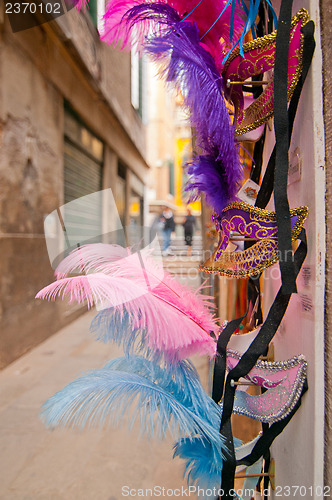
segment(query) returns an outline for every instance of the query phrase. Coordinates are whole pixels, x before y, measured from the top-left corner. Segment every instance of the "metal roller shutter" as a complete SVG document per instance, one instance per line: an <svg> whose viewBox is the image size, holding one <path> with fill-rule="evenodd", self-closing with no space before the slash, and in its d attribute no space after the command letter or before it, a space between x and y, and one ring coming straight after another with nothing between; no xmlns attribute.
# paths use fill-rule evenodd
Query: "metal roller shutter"
<svg viewBox="0 0 332 500"><path fill-rule="evenodd" d="M94 158L80 146L77 145L65 136L64 147L64 199L65 203L64 216L64 222L71 246L89 241L101 241L102 227L102 202L101 197L97 194L102 188L102 163ZM69 203L84 196L84 201L79 201L76 203ZM89 198L85 195L91 195L97 193Z"/></svg>

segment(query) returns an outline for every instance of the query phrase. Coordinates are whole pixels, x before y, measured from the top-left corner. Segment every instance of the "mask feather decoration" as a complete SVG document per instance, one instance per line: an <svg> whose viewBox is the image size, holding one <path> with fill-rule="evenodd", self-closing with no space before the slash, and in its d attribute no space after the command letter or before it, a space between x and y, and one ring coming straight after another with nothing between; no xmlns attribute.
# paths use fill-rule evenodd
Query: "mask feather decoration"
<svg viewBox="0 0 332 500"><path fill-rule="evenodd" d="M156 2L137 0L110 0L107 5L106 11L104 15L104 27L102 39L106 42L114 44L121 40L122 49L134 46L141 48L146 38L151 34L151 30L155 32L159 30L161 26L156 26L157 23L162 23L162 19L145 19L133 36L126 31L125 27L127 14L132 8L143 4L147 5L156 4L161 5L165 4L173 8L182 21L187 21L197 26L201 44L214 58L220 72L231 51L239 44L240 52L243 57L243 44L245 35L251 30L253 38L257 37L254 28L261 0L250 0L249 4L238 0L160 0ZM267 7L271 11L276 29L277 29L277 17L270 0L266 0ZM86 7L89 0L79 0L76 6L78 10Z"/></svg>
<svg viewBox="0 0 332 500"><path fill-rule="evenodd" d="M197 145L201 148L203 154L195 158L189 169L190 178L187 191L195 191L190 199L194 200L202 191L206 194L208 202L219 214L227 203L235 198L243 174L238 154L234 131L224 99L222 89L222 80L211 54L200 44L199 33L196 25L188 22L182 22L176 11L168 5L159 3L143 3L132 8L125 14L126 24L126 30L122 29L121 33L126 37L128 33L135 32L135 40L142 24L160 19L160 23L163 28L157 35L153 34L146 39L144 46L145 52L151 56L160 66L167 82L172 83L181 93L184 99L184 103L190 112L190 120L195 132Z"/></svg>
<svg viewBox="0 0 332 500"><path fill-rule="evenodd" d="M35 298L54 300L57 296L69 297L69 301L87 302L88 308L95 304L102 309L95 320L93 328L102 340L115 340L126 347L134 345L138 335L141 335L140 345L159 354L163 354L170 359L182 359L195 353L207 354L211 357L215 356L216 346L215 340L219 328L210 308L209 298L201 296L198 292L178 283L170 274L160 269L151 256L140 253L133 254L126 258L114 259L110 256L112 252L112 245L104 245L108 247L107 258L105 247L99 243L98 249L93 245L86 245L74 250L60 265L55 272L59 276L64 276L42 289ZM66 276L75 270L88 271L88 274L76 276ZM114 250L118 256L119 251L116 245Z"/></svg>
<svg viewBox="0 0 332 500"><path fill-rule="evenodd" d="M117 425L122 422L126 413L130 430L138 418L141 423L140 434L164 439L168 429L175 439L201 440L209 444L211 455L209 460L221 463L227 451L224 440L214 425L221 417L221 409L205 392L201 385L196 371L189 361L183 361L165 369L153 361L137 356L132 356L114 359L103 368L86 373L50 398L43 406L41 416L46 426L53 428L59 426L79 427L92 426Z"/></svg>

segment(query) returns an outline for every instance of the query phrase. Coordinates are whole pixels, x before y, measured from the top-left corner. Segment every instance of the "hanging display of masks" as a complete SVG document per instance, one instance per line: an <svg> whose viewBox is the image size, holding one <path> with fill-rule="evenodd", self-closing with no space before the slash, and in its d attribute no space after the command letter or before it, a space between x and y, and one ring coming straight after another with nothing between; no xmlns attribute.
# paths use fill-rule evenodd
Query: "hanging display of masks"
<svg viewBox="0 0 332 500"><path fill-rule="evenodd" d="M276 42L277 31L243 44L244 57L240 53L239 47L232 51L223 68L222 73L224 84L225 97L233 102L235 109L235 134L238 136L255 129L264 123L273 116L274 100L274 93L273 70L275 62ZM290 100L301 75L302 69L303 47L304 36L300 29L309 22L309 14L305 9L301 9L292 19L288 62L288 80L287 99ZM244 99L242 87L249 78L253 78L267 72L271 72L268 81L264 83L264 90L248 107L244 107ZM255 84L260 84L258 79ZM248 84L252 84L249 79Z"/></svg>
<svg viewBox="0 0 332 500"><path fill-rule="evenodd" d="M242 202L231 202L222 212L221 217L214 216L216 229L219 234L219 245L212 255L200 268L203 272L212 273L240 278L248 276L255 276L274 264L279 259L278 246L278 232L275 212L264 210ZM297 239L308 215L308 207L301 207L290 210L292 233L292 242ZM232 251L226 249L230 243L236 248ZM249 248L244 248L246 243Z"/></svg>
<svg viewBox="0 0 332 500"><path fill-rule="evenodd" d="M105 17L104 41L115 44L120 42L122 49L136 49L147 54L159 64L160 72L166 80L181 92L195 137L195 155L188 167L189 180L187 188L192 198L203 195L215 213L213 217L220 241L212 256L199 268L204 272L235 277L255 277L256 302L260 304L258 279L261 272L278 261L282 249L290 247L293 282L287 284L281 262L282 285L265 320L254 333L248 334L242 348L234 347L234 333L245 317L234 319L221 329L210 299L180 283L156 263L151 252L138 252L115 245L97 244L84 245L72 251L59 265L56 271L56 281L39 292L37 298L53 300L58 296L99 308L90 328L98 340L116 343L123 348L125 356L111 361L102 368L85 374L51 397L43 406L42 419L48 427L116 424L127 418L130 427L137 418L141 421L141 433L163 439L169 429L174 441L174 454L184 461L188 483L207 488L222 487L230 499L237 467L244 471L246 481L253 477L258 480L269 465L269 448L300 406L302 397L307 389L307 362L302 354L285 361L262 361L285 313L307 250L304 223L308 215L308 208L303 206L289 210L287 192L276 198L276 211L264 210L275 178L275 193L287 188L288 161L280 167L281 151L287 154L295 112L314 49L313 24L306 9L301 9L291 20L291 2L282 1L279 22L269 0L242 2L234 0L162 0L154 2L141 0L109 0ZM238 139L266 122L275 115L276 148L261 184L263 203L254 206L237 200L237 194L245 177L240 157ZM243 443L232 435L231 414L246 415L263 423L262 433L248 443ZM207 355L214 361L213 389L211 397L204 391L196 371L188 359L192 354ZM280 82L283 106L281 114L275 97L282 55L288 68L286 81ZM257 37L259 20L265 29L264 16L268 11L276 29ZM247 85L260 87L260 95L250 98L251 104L245 106ZM261 394L253 395L246 391L248 384L264 390ZM285 138L280 141L278 133L283 125L284 118L287 124ZM234 108L234 121L231 120L227 100ZM253 308L253 298L248 294L248 310ZM288 39L285 47L279 39ZM286 111L289 100L291 112Z"/></svg>

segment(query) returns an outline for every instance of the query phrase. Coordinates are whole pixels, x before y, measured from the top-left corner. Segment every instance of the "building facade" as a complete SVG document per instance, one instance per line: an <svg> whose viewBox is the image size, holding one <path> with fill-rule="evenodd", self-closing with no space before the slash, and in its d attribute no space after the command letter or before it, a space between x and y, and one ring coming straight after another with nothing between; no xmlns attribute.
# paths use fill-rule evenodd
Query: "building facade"
<svg viewBox="0 0 332 500"><path fill-rule="evenodd" d="M182 224L184 215L186 214L189 197L185 190L187 181L186 166L192 157L192 132L189 119L189 113L184 109L182 96L157 75L157 67L151 63L148 67L149 90L148 97L148 104L149 116L147 129L148 161L151 168L149 180L149 196L150 218L151 222L166 204L174 213L176 222ZM201 211L200 201L196 201L190 205L195 215L200 215Z"/></svg>
<svg viewBox="0 0 332 500"><path fill-rule="evenodd" d="M35 293L54 279L44 236L44 221L47 215L79 197L110 188L114 196L117 212L123 226L144 225L145 203L145 187L149 170L145 157L144 94L141 64L129 53L124 53L109 47L100 41L96 25L96 16L73 9L62 16L29 29L14 32L1 4L0 27L0 138L1 144L0 167L0 249L1 257L0 332L0 367L3 367L49 336L82 312L82 307L77 309L61 301L50 303L34 299ZM96 219L91 221L92 226L102 222ZM102 218L111 216L103 210Z"/></svg>

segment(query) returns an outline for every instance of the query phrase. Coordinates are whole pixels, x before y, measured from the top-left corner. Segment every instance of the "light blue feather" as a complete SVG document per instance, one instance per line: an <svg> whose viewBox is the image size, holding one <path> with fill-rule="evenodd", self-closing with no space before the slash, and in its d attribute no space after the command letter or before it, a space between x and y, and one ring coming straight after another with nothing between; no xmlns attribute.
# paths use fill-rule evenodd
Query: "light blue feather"
<svg viewBox="0 0 332 500"><path fill-rule="evenodd" d="M127 356L131 356L135 354L141 354L148 358L153 359L157 364L165 361L170 363L172 359L165 353L160 351L154 347L153 350L148 346L147 334L145 328L135 328L131 317L126 311L120 312L115 310L115 308L109 308L100 312L94 317L90 326L90 330L97 340L106 343L114 343L121 347Z"/></svg>
<svg viewBox="0 0 332 500"><path fill-rule="evenodd" d="M203 489L220 488L223 463L223 456L215 457L210 443L204 439L192 439L184 438L175 444L173 457L179 457L186 462L184 473L184 477L186 477L188 484L198 486ZM234 446L237 447L243 443L238 439L234 437Z"/></svg>
<svg viewBox="0 0 332 500"><path fill-rule="evenodd" d="M91 323L90 330L94 335L96 339L105 343L113 342L122 347L126 355L130 355L134 352L141 352L148 353L149 349L147 348L146 331L140 328L133 328L132 319L127 311L119 312L114 308L110 308L101 311L95 316Z"/></svg>
<svg viewBox="0 0 332 500"><path fill-rule="evenodd" d="M177 400L197 414L218 427L221 416L220 406L216 404L207 394L201 384L197 371L191 362L187 360L169 364L162 366L153 359L149 359L139 356L129 356L115 359L106 364L104 368L115 370L125 371L128 373L134 373L148 379L172 394Z"/></svg>
<svg viewBox="0 0 332 500"><path fill-rule="evenodd" d="M219 426L212 425L217 419L220 423L220 408L205 394L203 404L203 413L198 406L198 397L202 396L204 391L200 389L197 374L189 363L182 363L181 367L172 369L170 378L167 371L151 361L136 357L128 357L114 360L101 369L89 372L71 383L52 397L43 405L41 418L48 427L65 426L80 427L110 424L117 425L126 419L130 429L138 417L141 424L141 435L153 436L163 439L168 429L177 441L185 437L203 439L209 443L214 460L221 460L225 445L219 433ZM198 389L197 397L193 395L194 388ZM138 370L146 376L132 372ZM209 413L208 419L202 415ZM181 381L177 387L177 380ZM209 405L210 412L206 411Z"/></svg>
<svg viewBox="0 0 332 500"><path fill-rule="evenodd" d="M247 17L243 30L239 39L233 44L231 48L226 55L223 60L224 65L231 53L238 44L240 47L240 53L243 58L244 56L243 47L243 43L245 35L251 30L253 38L256 38L256 33L254 29L256 19L261 1L262 0L250 0L249 9L243 0L242 1L238 1L238 3L243 9ZM225 7L218 17L207 31L201 38L201 41L222 15L226 7L227 9L231 3L231 15L230 38L232 44L233 42L233 34L234 14L235 4L236 0L228 0ZM267 5L271 12L274 20L275 29L277 29L278 23L276 13L270 0L267 0Z"/></svg>

